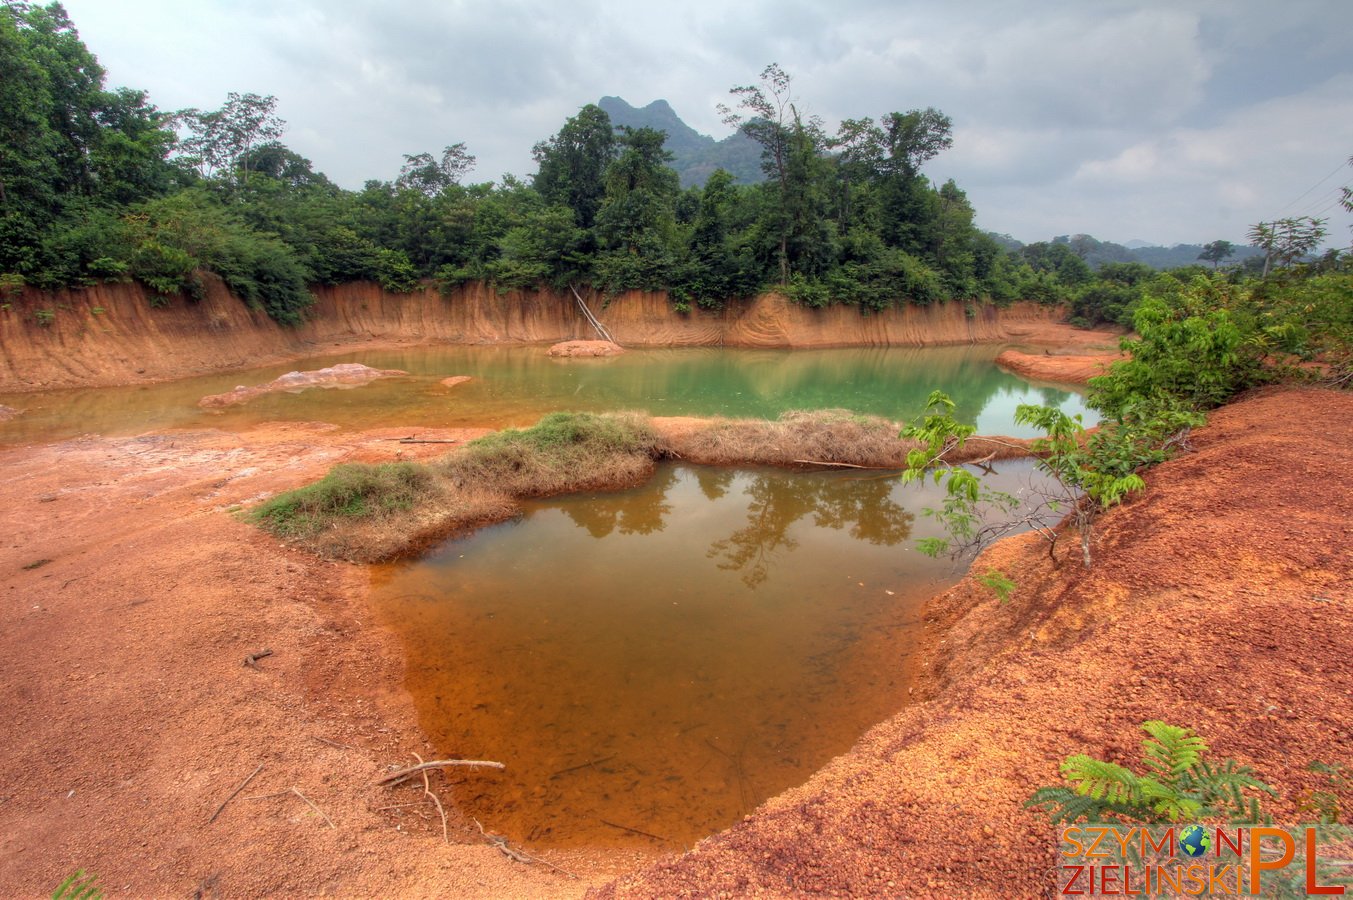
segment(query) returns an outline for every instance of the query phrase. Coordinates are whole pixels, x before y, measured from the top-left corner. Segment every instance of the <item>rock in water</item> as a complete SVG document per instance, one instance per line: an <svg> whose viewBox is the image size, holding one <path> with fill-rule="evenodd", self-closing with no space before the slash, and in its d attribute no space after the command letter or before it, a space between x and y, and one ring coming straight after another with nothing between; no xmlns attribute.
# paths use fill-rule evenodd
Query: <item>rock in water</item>
<svg viewBox="0 0 1353 900"><path fill-rule="evenodd" d="M618 355L624 352L623 348L613 342L600 340L574 340L554 344L548 351L548 356L563 358L590 357L606 357Z"/></svg>
<svg viewBox="0 0 1353 900"><path fill-rule="evenodd" d="M317 370L303 372L295 371L287 373L266 384L251 387L240 386L227 393L204 397L197 404L204 408L222 408L242 403L265 394L282 391L296 393L315 387L328 389L360 387L380 378L409 374L402 370L375 369L361 364L345 363Z"/></svg>

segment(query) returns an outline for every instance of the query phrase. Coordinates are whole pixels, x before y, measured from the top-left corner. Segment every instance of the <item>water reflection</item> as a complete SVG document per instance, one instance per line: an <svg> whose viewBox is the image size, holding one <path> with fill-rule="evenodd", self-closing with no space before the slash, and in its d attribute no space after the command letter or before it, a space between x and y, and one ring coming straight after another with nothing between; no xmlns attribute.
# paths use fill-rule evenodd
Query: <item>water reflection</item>
<svg viewBox="0 0 1353 900"><path fill-rule="evenodd" d="M740 571L743 583L753 590L765 582L779 553L797 550L798 542L788 534L795 523L810 515L816 529L849 530L850 537L878 545L895 546L909 537L914 516L891 497L897 484L872 476L848 476L828 481L815 478L787 479L757 473L743 490L748 502L746 524L726 538L714 540L707 552L708 557L718 560L718 568Z"/></svg>
<svg viewBox="0 0 1353 900"><path fill-rule="evenodd" d="M940 500L940 489L852 472L745 471L663 464L649 484L617 494L561 497L528 505L522 518L447 544L422 560L375 568L371 591L380 615L407 647L407 685L438 754L505 760L506 772L452 773L457 803L495 832L542 845L632 844L673 850L735 821L762 800L802 780L904 702L919 604L956 576L950 563L920 556L909 539L934 534L934 522L913 513ZM1002 466L1000 488L1017 490L1029 466Z"/></svg>

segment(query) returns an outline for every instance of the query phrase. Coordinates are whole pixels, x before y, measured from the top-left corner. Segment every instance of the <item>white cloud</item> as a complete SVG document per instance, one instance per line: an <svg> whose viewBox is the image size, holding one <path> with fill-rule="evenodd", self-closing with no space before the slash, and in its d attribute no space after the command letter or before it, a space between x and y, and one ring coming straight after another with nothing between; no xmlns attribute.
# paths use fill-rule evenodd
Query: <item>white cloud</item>
<svg viewBox="0 0 1353 900"><path fill-rule="evenodd" d="M531 173L530 146L556 131L581 105L615 93L638 105L664 97L688 123L705 133L726 134L714 110L732 85L752 82L771 60L792 72L803 107L829 121L935 105L955 121L955 147L927 166L932 178L954 178L970 192L980 224L1030 240L1081 230L1108 239L1204 240L1239 237L1248 223L1270 215L1353 152L1348 127L1352 69L1342 42L1353 29L1353 4L1342 0L1292 0L1279 10L1261 0L976 0L945 6L913 0L840 0L831 6L799 0L650 4L608 0L425 3L420 0L387 0L378 5L352 0L65 0L70 14L115 83L145 88L162 108L218 106L230 90L275 94L290 126L285 141L345 187L395 175L403 155L465 141L481 161L475 177L495 180L502 172Z"/></svg>

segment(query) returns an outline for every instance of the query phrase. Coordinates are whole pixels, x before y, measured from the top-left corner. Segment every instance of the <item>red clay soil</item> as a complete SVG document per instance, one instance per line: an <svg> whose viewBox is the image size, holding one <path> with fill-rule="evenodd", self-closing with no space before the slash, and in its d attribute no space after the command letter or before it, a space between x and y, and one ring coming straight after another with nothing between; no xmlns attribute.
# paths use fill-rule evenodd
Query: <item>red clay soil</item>
<svg viewBox="0 0 1353 900"><path fill-rule="evenodd" d="M1066 546L1056 569L1036 535L999 543L975 563L975 572L1001 569L1020 585L1006 605L969 580L929 604L930 674L916 690L922 700L876 727L804 785L767 802L751 817L680 858L656 864L597 892L600 897L791 895L953 897L1035 897L1053 894L1054 835L1041 814L1021 808L1033 789L1059 782L1058 761L1078 752L1135 766L1139 757L1140 723L1155 718L1193 727L1209 741L1214 755L1250 763L1284 798L1270 807L1279 822L1299 820L1295 804L1306 792L1330 788L1305 767L1313 761L1353 766L1353 396L1323 391L1284 390L1263 394L1217 412L1193 440L1195 451L1149 473L1147 490L1103 518L1094 543L1095 565L1088 573ZM1335 791L1343 810L1353 809L1353 789Z"/></svg>
<svg viewBox="0 0 1353 900"><path fill-rule="evenodd" d="M1126 354L1115 352L1102 352L1090 354L1055 354L1049 351L1036 354L1010 349L1001 352L996 358L997 365L1027 379L1065 384L1069 383L1086 384L1092 378L1105 374L1113 363L1128 358Z"/></svg>
<svg viewBox="0 0 1353 900"><path fill-rule="evenodd" d="M623 348L611 341L599 340L575 340L556 343L548 349L548 355L552 357L567 358L578 358L609 357L619 355L625 352Z"/></svg>
<svg viewBox="0 0 1353 900"><path fill-rule="evenodd" d="M0 651L0 897L48 896L64 877L81 868L97 872L108 897L393 896L573 896L586 883L508 859L449 807L450 845L443 843L439 815L417 785L374 787L388 767L456 755L453 747L430 747L417 729L415 709L404 692L401 649L370 617L365 569L325 563L287 548L229 514L235 503L314 480L339 461L392 459L445 452L445 445L401 445L408 428L337 437L329 425L275 426L239 435L208 431L113 439L88 438L49 446L1 449ZM600 854L551 852L549 860L594 882L633 868L640 859L610 851ZM423 439L468 438L483 431L420 432ZM220 804L261 764L257 776L211 821ZM334 823L330 825L290 789L296 788ZM244 659L270 649L251 669Z"/></svg>
<svg viewBox="0 0 1353 900"><path fill-rule="evenodd" d="M1313 759L1353 764L1353 532L1353 396L1290 390L1263 395L1215 413L1190 454L1151 473L1148 490L1103 520L1091 573L1069 558L1054 572L1037 540L1015 539L991 549L976 569L1002 568L1020 584L1008 605L968 582L931 603L931 672L916 689L919 702L869 732L849 754L684 857L660 861L612 850L543 854L581 878L510 860L448 806L450 844L420 783L389 789L372 784L393 766L456 754L456 747L428 747L405 691L399 645L371 620L364 569L317 561L279 544L229 513L240 502L313 480L337 462L435 455L445 446L398 444L407 429L342 435L324 424L272 426L241 434L175 433L0 450L0 573L0 896L44 896L77 867L98 872L108 896L577 896L591 886L604 896L791 894L943 896L1040 896L1049 890L1052 833L1019 804L1035 787L1056 781L1058 761L1074 752L1134 761L1140 721L1157 717L1198 728L1219 754L1249 762L1288 799L1274 809L1280 819L1294 815L1291 798L1320 785L1303 767ZM421 434L426 440L469 437L467 432Z"/></svg>

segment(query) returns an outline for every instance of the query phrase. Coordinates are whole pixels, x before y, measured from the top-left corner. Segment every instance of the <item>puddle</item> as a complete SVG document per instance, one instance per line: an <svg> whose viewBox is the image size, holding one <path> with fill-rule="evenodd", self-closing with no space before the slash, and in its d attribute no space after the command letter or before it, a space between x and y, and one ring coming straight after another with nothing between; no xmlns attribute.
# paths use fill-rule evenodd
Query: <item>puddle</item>
<svg viewBox="0 0 1353 900"><path fill-rule="evenodd" d="M767 798L803 780L905 704L922 603L957 578L951 562L928 559L914 549L916 538L936 532L921 508L938 502L937 492L873 473L796 474L777 470L732 470L668 464L638 490L532 503L523 518L444 545L421 560L373 568L373 595L383 620L400 635L407 649L407 685L416 700L422 728L443 756L501 760L507 770L451 773L456 802L488 829L534 846L631 845L676 850L735 822ZM1022 462L1002 465L999 486L1016 490L1030 480L1030 465Z"/></svg>

